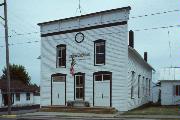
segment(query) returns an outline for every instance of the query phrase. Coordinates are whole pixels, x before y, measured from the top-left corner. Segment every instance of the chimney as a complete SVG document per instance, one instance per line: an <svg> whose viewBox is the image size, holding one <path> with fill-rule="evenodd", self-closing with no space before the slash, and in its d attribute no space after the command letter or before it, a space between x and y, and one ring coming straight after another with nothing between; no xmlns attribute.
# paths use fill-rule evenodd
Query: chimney
<svg viewBox="0 0 180 120"><path fill-rule="evenodd" d="M147 52L144 52L144 59L147 63Z"/></svg>
<svg viewBox="0 0 180 120"><path fill-rule="evenodd" d="M134 33L131 29L129 32L129 46L133 48L134 48Z"/></svg>

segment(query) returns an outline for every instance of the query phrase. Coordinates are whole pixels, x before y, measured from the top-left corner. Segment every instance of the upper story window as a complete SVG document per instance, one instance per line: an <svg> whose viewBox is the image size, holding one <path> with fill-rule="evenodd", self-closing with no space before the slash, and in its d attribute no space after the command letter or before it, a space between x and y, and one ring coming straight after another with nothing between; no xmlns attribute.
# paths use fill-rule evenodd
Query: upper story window
<svg viewBox="0 0 180 120"><path fill-rule="evenodd" d="M95 41L94 42L94 65L105 65L105 40L97 40Z"/></svg>
<svg viewBox="0 0 180 120"><path fill-rule="evenodd" d="M57 46L57 53L56 66L59 67L66 67L66 45L62 44L61 44Z"/></svg>

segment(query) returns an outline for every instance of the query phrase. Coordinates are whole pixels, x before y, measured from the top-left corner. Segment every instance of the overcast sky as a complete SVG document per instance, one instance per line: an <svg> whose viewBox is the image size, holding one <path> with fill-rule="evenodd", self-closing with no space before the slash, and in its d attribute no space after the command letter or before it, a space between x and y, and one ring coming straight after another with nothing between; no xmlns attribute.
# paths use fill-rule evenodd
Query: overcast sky
<svg viewBox="0 0 180 120"><path fill-rule="evenodd" d="M129 29L135 30L139 29L142 31L135 31L135 48L142 56L144 51L148 51L148 62L157 70L164 67L172 66L180 66L180 27L175 27L167 29L149 30L145 31L142 29L149 28L168 26L175 25L180 25L180 12L172 12L170 13L151 16L150 14L160 12L175 10L180 10L180 0L81 0L82 12L84 14L105 10L123 7L127 6L131 6L132 9L130 13L130 17L142 15L149 15L147 16L129 20ZM40 84L40 60L36 58L40 55L40 39L39 26L37 26L37 23L41 22L80 15L76 12L78 5L78 0L8 0L8 13L9 35L11 35L8 42L16 45L10 46L10 62L12 63L24 65L30 74L33 83ZM0 70L5 66L5 47L0 47ZM4 46L4 30L2 25L0 24L0 46ZM0 14L2 17L3 13L2 8L0 8ZM25 43L29 41L37 41L39 42ZM25 34L27 33L33 33L31 34ZM22 35L16 35L18 34L24 34ZM0 20L1 23L4 21ZM171 52L171 58L170 55L170 50ZM0 0L1 2L4 0Z"/></svg>

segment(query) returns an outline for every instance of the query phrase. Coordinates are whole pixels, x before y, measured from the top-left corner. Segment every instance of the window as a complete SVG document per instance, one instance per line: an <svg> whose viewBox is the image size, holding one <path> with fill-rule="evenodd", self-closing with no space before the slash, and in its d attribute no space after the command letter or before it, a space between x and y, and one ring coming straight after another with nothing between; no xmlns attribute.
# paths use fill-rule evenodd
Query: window
<svg viewBox="0 0 180 120"><path fill-rule="evenodd" d="M149 79L149 97L151 93L150 89L151 91L151 79Z"/></svg>
<svg viewBox="0 0 180 120"><path fill-rule="evenodd" d="M94 42L94 46L95 50L94 57L94 64L97 65L105 65L105 40L97 40L95 41Z"/></svg>
<svg viewBox="0 0 180 120"><path fill-rule="evenodd" d="M30 100L30 93L26 93L26 100Z"/></svg>
<svg viewBox="0 0 180 120"><path fill-rule="evenodd" d="M98 74L100 75L95 75L95 81L107 81L111 79L111 75L109 74Z"/></svg>
<svg viewBox="0 0 180 120"><path fill-rule="evenodd" d="M76 99L84 99L84 86L85 82L84 84L85 80L84 82L85 78L85 74L83 73L78 73L76 74L75 75L75 91Z"/></svg>
<svg viewBox="0 0 180 120"><path fill-rule="evenodd" d="M134 82L135 72L134 71L130 72L132 73L131 78L131 99L135 98L134 97Z"/></svg>
<svg viewBox="0 0 180 120"><path fill-rule="evenodd" d="M16 101L20 101L20 93L16 93Z"/></svg>
<svg viewBox="0 0 180 120"><path fill-rule="evenodd" d="M145 83L144 77L143 75L142 84L142 94L144 97L145 91L145 84L144 81Z"/></svg>
<svg viewBox="0 0 180 120"><path fill-rule="evenodd" d="M56 75L58 76L53 76L52 78L54 83L55 82L65 82L65 75Z"/></svg>
<svg viewBox="0 0 180 120"><path fill-rule="evenodd" d="M66 67L66 45L62 44L60 45L58 45L57 48L57 55L56 66L59 67Z"/></svg>
<svg viewBox="0 0 180 120"><path fill-rule="evenodd" d="M138 75L138 98L140 98L140 79L141 75Z"/></svg>
<svg viewBox="0 0 180 120"><path fill-rule="evenodd" d="M149 85L148 84L149 82L147 77L146 79L146 95L148 95L148 87Z"/></svg>
<svg viewBox="0 0 180 120"><path fill-rule="evenodd" d="M180 96L180 85L176 85L176 94L175 92L176 96Z"/></svg>

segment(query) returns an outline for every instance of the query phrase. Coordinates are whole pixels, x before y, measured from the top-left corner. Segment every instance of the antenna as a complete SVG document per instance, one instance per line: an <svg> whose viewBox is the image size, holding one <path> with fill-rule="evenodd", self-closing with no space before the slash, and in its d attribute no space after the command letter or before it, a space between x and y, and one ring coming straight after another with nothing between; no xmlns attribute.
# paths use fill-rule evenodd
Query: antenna
<svg viewBox="0 0 180 120"><path fill-rule="evenodd" d="M81 0L78 0L78 8L76 9L75 16L78 10L81 16L82 14L82 9L81 4Z"/></svg>

